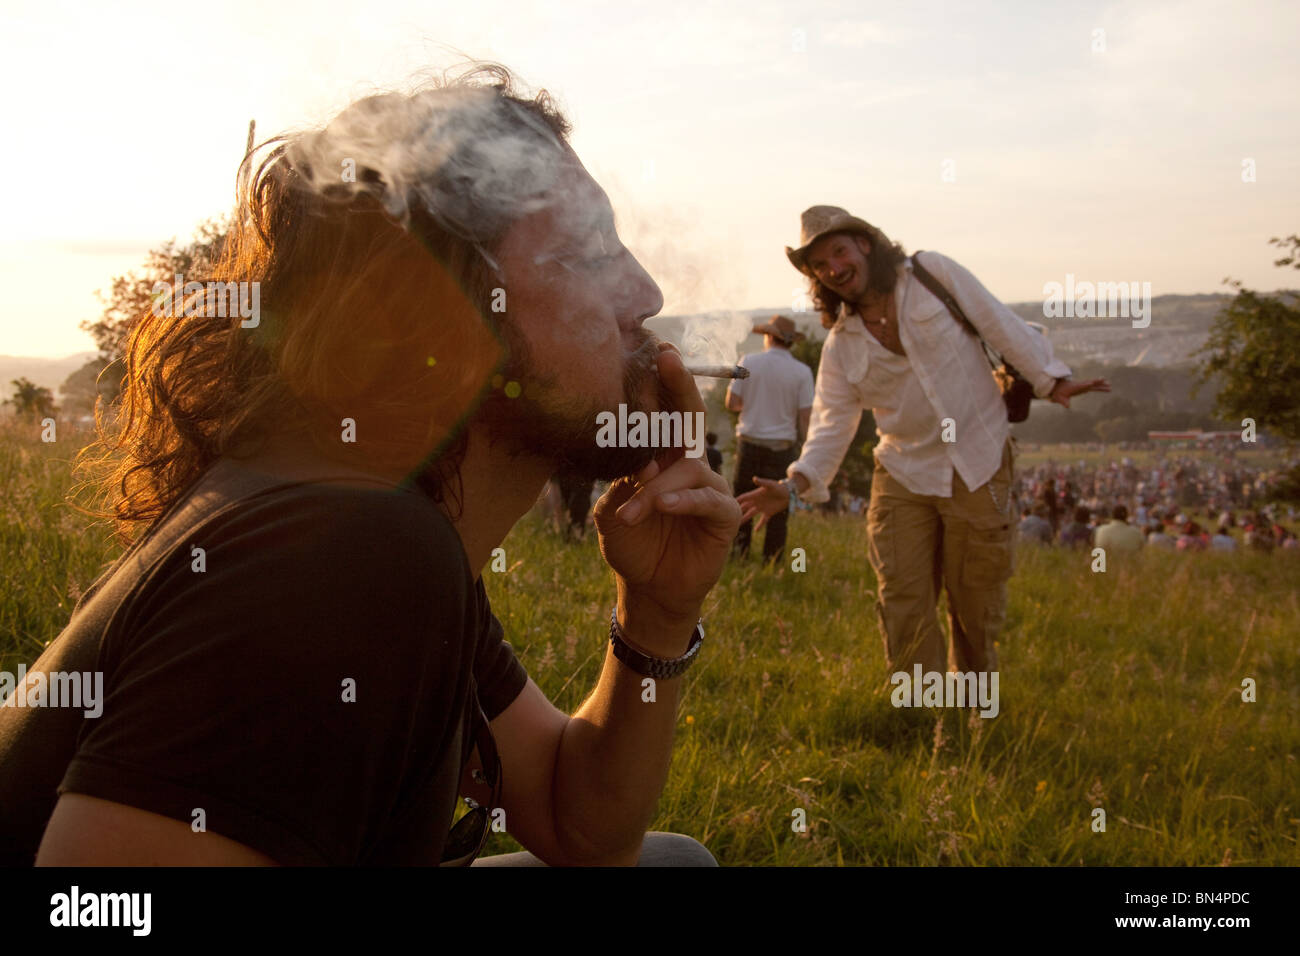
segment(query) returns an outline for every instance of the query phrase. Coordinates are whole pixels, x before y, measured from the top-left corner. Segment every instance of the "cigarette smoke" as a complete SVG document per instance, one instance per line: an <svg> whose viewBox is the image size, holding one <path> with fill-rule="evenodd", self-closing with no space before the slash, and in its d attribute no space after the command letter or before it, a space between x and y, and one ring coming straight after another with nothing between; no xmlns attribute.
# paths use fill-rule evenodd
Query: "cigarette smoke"
<svg viewBox="0 0 1300 956"><path fill-rule="evenodd" d="M292 145L289 156L307 188L331 199L347 202L364 193L375 197L393 219L410 229L416 207L447 231L481 247L498 239L513 221L569 198L559 186L567 155L557 135L541 118L483 85L465 84L422 89L410 95L391 93L372 96L351 105L322 130L302 135ZM493 80L502 76L490 67L470 69L467 74Z"/></svg>
<svg viewBox="0 0 1300 956"><path fill-rule="evenodd" d="M620 237L662 289L666 305L690 308L699 303L739 302L743 291L738 284L738 272L724 268L727 257L722 249L709 256L691 244L698 241L698 234L673 207L644 203L615 176L606 176L601 182L617 211ZM741 346L752 333L753 321L747 313L725 307L687 316L649 319L646 324L662 338L677 345L687 365L732 365L739 359ZM703 393L726 384L725 380L697 379L696 383Z"/></svg>
<svg viewBox="0 0 1300 956"><path fill-rule="evenodd" d="M603 216L589 191L579 192L564 172L574 159L552 129L539 117L487 87L456 82L468 78L510 82L509 74L497 67L472 65L458 78L448 71L441 82L410 94L390 93L371 96L352 105L321 130L296 138L289 154L304 187L345 203L364 193L375 198L392 218L410 230L419 214L430 216L442 229L475 244L491 266L502 272L486 248L501 238L513 222L549 207L564 208L566 216L597 223ZM650 207L612 176L597 176L619 214L618 235L664 292L666 302L694 308L703 303L738 302L743 292L721 249L709 256L688 244L698 233L670 206ZM731 364L738 360L740 348L753 329L749 315L724 307L679 320L650 320L646 327L679 347L688 364ZM589 339L609 333L572 323L574 334ZM634 358L639 363L653 364L653 343L642 343L650 351ZM702 390L717 387L718 380L699 380Z"/></svg>

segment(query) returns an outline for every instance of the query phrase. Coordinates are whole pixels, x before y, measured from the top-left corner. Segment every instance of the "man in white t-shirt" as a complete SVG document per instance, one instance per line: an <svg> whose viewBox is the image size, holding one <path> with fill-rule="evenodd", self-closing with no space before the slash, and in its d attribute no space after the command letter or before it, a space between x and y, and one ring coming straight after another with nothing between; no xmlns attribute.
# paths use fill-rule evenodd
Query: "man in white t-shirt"
<svg viewBox="0 0 1300 956"><path fill-rule="evenodd" d="M790 318L778 315L765 325L755 326L754 332L765 335L764 351L743 356L739 364L749 370L751 377L732 381L726 395L726 408L740 414L737 430L737 450L734 488L737 495L756 488L755 478L776 479L783 478L807 432L814 398L814 379L810 368L790 353L790 346L804 338ZM764 560L770 562L782 557L787 536L788 511L771 517L764 536ZM735 552L742 558L747 555L752 533L752 521L742 524L736 539Z"/></svg>

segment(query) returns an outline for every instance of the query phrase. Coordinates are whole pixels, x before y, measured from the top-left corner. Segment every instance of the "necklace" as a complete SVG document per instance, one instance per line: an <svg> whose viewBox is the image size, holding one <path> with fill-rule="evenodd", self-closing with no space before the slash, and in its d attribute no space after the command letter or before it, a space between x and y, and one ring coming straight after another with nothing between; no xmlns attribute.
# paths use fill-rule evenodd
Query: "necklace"
<svg viewBox="0 0 1300 956"><path fill-rule="evenodd" d="M866 306L864 306L860 313L865 321L883 326L887 324L888 320L888 300L887 298L881 302L881 315L877 318L867 318L865 314L866 310Z"/></svg>

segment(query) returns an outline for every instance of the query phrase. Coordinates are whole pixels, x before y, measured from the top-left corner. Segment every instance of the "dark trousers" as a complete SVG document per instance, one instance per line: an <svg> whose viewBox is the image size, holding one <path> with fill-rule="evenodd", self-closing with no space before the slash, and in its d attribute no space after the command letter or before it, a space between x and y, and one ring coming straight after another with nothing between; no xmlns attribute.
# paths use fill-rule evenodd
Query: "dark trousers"
<svg viewBox="0 0 1300 956"><path fill-rule="evenodd" d="M585 530L587 516L590 510L590 497L594 485L594 481L575 478L561 473L558 477L563 505L568 517L568 523L565 529L566 536L575 533L582 534Z"/></svg>
<svg viewBox="0 0 1300 956"><path fill-rule="evenodd" d="M737 444L736 468L734 487L736 495L759 488L753 481L754 476L780 481L786 477L786 469L797 457L797 447L793 445L787 450L777 451L740 439ZM763 547L764 561L770 561L782 557L787 537L788 510L768 519L765 529ZM752 520L742 524L735 540L735 551L741 558L748 554L753 528Z"/></svg>

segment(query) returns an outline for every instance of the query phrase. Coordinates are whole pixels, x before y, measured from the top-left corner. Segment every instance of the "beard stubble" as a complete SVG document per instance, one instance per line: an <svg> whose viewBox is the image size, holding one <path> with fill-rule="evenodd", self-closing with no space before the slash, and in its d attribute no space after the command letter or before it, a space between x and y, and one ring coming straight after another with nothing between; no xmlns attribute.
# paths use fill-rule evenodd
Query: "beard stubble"
<svg viewBox="0 0 1300 956"><path fill-rule="evenodd" d="M617 408L607 408L565 396L561 385L536 367L525 341L509 327L504 329L509 358L501 372L503 379L520 382L522 393L511 399L500 389L493 389L474 417L487 425L492 443L503 443L512 455L536 457L553 462L555 469L580 480L611 481L637 472L650 463L663 450L655 447L600 447L595 440L598 432L597 416L602 412L617 413ZM647 330L638 329L638 345L624 360L622 401L630 412L676 411L671 395L657 377L657 338ZM649 379L656 385L655 407L648 407L641 398Z"/></svg>

